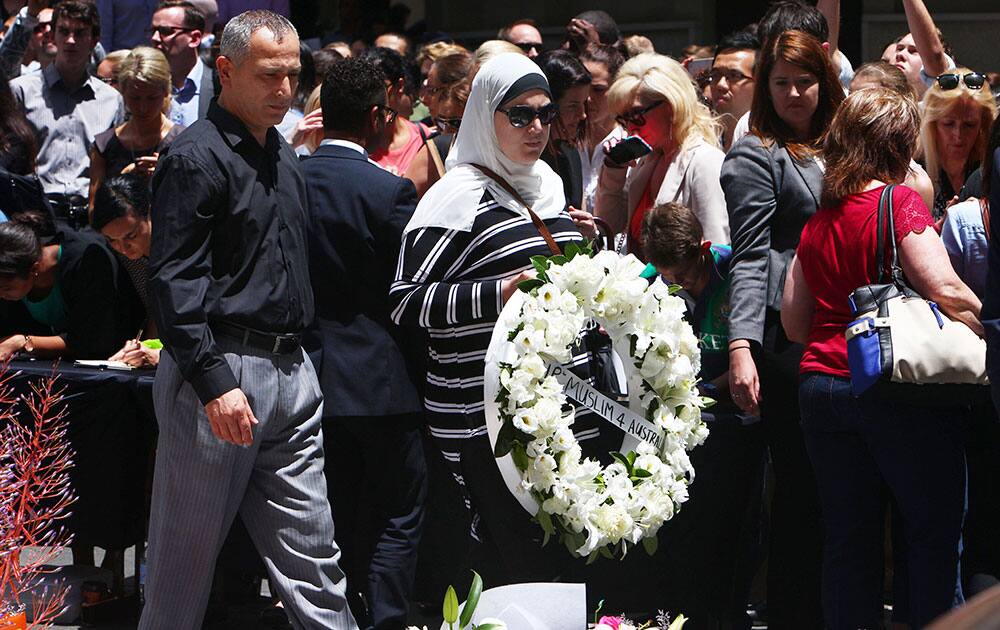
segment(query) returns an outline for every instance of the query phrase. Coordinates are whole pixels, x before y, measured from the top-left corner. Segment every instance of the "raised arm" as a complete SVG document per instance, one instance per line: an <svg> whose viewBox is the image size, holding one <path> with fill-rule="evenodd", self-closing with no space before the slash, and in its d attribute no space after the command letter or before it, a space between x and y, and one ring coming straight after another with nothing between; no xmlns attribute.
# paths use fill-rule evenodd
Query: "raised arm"
<svg viewBox="0 0 1000 630"><path fill-rule="evenodd" d="M816 8L820 11L827 20L829 32L828 40L829 44L829 54L832 59L839 48L840 10L840 0L817 0Z"/></svg>
<svg viewBox="0 0 1000 630"><path fill-rule="evenodd" d="M946 72L948 68L948 64L945 52L934 22L923 0L902 0L903 5L909 29L922 61L925 74L931 77L935 77Z"/></svg>

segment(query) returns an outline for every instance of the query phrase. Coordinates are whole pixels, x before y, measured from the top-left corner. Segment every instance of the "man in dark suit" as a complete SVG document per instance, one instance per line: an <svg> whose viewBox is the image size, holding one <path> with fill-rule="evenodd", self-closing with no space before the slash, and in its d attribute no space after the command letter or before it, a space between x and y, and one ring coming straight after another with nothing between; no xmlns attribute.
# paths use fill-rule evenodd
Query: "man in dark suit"
<svg viewBox="0 0 1000 630"><path fill-rule="evenodd" d="M215 95L214 69L199 58L199 47L206 30L206 19L204 13L193 4L184 0L165 0L158 5L152 17L150 44L165 54L171 69L172 87L170 118L174 123L189 126L206 115L211 101Z"/></svg>
<svg viewBox="0 0 1000 630"><path fill-rule="evenodd" d="M412 348L419 335L401 330L390 321L388 293L395 271L403 230L417 202L413 183L391 174L368 159L368 151L384 146L391 136L395 114L387 105L382 74L368 61L349 59L338 62L324 79L321 95L325 139L314 155L303 162L311 214L310 269L316 304L316 319L306 343L318 369L325 399L323 425L327 440L326 474L352 606L361 628L400 628L405 626L409 595L413 584L426 490L426 469L421 442L422 402L417 388L419 348Z"/></svg>

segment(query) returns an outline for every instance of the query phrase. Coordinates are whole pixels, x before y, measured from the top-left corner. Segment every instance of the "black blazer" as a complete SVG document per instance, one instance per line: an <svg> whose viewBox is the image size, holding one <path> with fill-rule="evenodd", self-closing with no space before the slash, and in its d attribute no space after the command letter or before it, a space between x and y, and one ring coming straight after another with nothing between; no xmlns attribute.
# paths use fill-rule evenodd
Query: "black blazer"
<svg viewBox="0 0 1000 630"><path fill-rule="evenodd" d="M721 182L727 204L733 253L730 274L730 340L744 339L763 344L765 321L768 309L776 313L780 308L786 272L798 245L805 224L818 208L822 187L823 172L816 160L795 161L781 143L765 144L758 136L748 135L738 142L727 155L721 169ZM773 315L769 321L778 321Z"/></svg>
<svg viewBox="0 0 1000 630"><path fill-rule="evenodd" d="M304 343L318 371L327 416L381 416L419 412L423 409L417 386L423 349L419 332L403 330L391 322L388 292L394 277L404 228L412 214L418 198L412 181L392 175L351 148L327 144L301 163L307 184L310 217L309 260L317 315Z"/></svg>
<svg viewBox="0 0 1000 630"><path fill-rule="evenodd" d="M199 88L199 96L198 119L206 118L209 106L218 91L215 86L218 80L215 69L211 64L207 63L203 60L199 59L198 63L204 64L203 72Z"/></svg>
<svg viewBox="0 0 1000 630"><path fill-rule="evenodd" d="M48 244L62 244L62 250L57 270L57 278L68 313L65 330L54 330L34 320L22 302L0 302L0 334L33 334L41 336L59 335L65 338L67 346L66 357L77 359L105 359L120 349L126 340L134 337L142 324L144 310L125 270L105 244L104 239L89 229L78 231L67 228L60 228Z"/></svg>

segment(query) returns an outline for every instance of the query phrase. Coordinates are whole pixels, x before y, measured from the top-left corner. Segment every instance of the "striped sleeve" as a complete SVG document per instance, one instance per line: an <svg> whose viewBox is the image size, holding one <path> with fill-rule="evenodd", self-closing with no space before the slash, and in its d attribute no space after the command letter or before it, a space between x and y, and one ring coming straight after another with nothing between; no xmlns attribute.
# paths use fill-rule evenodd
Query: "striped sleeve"
<svg viewBox="0 0 1000 630"><path fill-rule="evenodd" d="M477 281L449 281L449 271L456 268L455 262L466 257L473 244L472 233L440 228L425 228L406 233L401 249L394 282L390 289L391 317L396 324L417 325L424 328L437 328L496 320L502 308L501 289L502 280L496 279Z"/></svg>

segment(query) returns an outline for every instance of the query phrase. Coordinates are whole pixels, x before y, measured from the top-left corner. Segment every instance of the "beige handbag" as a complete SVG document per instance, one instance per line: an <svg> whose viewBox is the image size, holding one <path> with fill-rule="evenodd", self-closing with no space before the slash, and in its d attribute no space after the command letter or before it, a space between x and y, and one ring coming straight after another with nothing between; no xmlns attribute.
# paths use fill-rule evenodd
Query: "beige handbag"
<svg viewBox="0 0 1000 630"><path fill-rule="evenodd" d="M913 404L949 405L964 404L987 399L989 395L985 361L986 343L964 324L949 319L935 303L925 299L907 285L898 262L892 207L892 190L894 185L885 188L880 199L877 224L878 282L857 288L850 297L855 317L845 331L853 394L857 396L869 390ZM885 241L891 243L890 278L885 282Z"/></svg>

